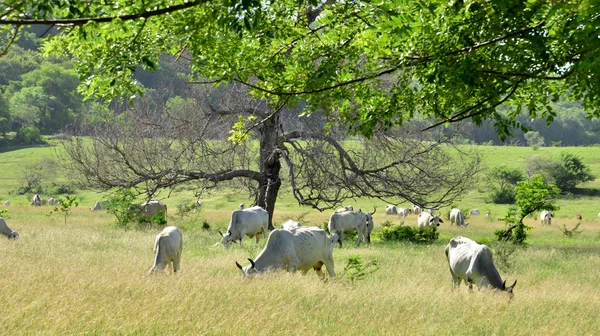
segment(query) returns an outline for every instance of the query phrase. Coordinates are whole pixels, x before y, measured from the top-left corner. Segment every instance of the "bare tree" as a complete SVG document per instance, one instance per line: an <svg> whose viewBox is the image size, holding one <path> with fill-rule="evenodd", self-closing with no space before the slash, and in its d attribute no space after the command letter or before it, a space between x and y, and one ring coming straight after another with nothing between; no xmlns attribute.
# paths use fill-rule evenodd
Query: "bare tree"
<svg viewBox="0 0 600 336"><path fill-rule="evenodd" d="M160 190L184 187L192 188L198 193L224 183L237 183L254 196L254 203L265 208L270 213L270 227L277 198L284 179L291 187L293 195L299 203L322 211L339 205L347 199L368 196L395 203L399 200L407 200L421 205L438 207L447 204L463 194L479 167L479 159L452 145L452 140L461 130L421 132L423 125L416 123L386 132L378 132L371 138L357 137L347 141L343 126L324 132L324 121L319 115L299 116L299 111L286 109L284 103L276 104L252 100L243 87L232 86L200 95L197 99L180 102L161 113L141 101L131 110L119 115L107 114L102 123L87 123L79 130L91 138L71 137L64 143L66 167L78 181L88 187L106 190L115 187L137 187L150 198ZM230 142L226 138L233 125L245 121L242 131L257 141Z"/></svg>

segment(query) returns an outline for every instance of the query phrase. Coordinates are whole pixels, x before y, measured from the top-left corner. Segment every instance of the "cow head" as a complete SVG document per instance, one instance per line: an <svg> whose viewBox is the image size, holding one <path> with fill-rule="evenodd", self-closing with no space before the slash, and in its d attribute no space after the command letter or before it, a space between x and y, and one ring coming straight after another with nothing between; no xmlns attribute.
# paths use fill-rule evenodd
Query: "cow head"
<svg viewBox="0 0 600 336"><path fill-rule="evenodd" d="M517 280L515 280L511 286L507 287L506 286L506 281L505 279L503 283L502 287L503 286L502 290L507 292L508 293L510 298L512 299L514 295L513 291L515 286L516 286Z"/></svg>
<svg viewBox="0 0 600 336"><path fill-rule="evenodd" d="M441 225L438 223L443 223L443 220L438 216L432 216L429 221L430 225L434 225L437 226Z"/></svg>
<svg viewBox="0 0 600 336"><path fill-rule="evenodd" d="M248 266L244 267L236 261L235 263L237 267L241 270L245 278L246 277L251 277L255 275L258 271L256 268L255 262L250 258L248 258L248 259L251 264Z"/></svg>
<svg viewBox="0 0 600 336"><path fill-rule="evenodd" d="M19 233L15 231L14 231L9 235L9 239L15 239L19 238Z"/></svg>
<svg viewBox="0 0 600 336"><path fill-rule="evenodd" d="M232 243L236 243L236 242L233 238L230 230L227 230L226 234L223 234L219 229L218 231L222 238L220 243L226 248L228 248L230 247Z"/></svg>

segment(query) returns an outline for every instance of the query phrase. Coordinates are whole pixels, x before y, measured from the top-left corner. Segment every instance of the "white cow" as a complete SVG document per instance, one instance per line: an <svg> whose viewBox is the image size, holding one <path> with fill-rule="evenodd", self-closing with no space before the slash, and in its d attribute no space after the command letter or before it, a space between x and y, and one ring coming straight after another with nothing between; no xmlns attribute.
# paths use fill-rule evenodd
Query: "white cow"
<svg viewBox="0 0 600 336"><path fill-rule="evenodd" d="M33 197L33 199L31 205L37 206L41 206L42 204L41 198L39 194L35 194Z"/></svg>
<svg viewBox="0 0 600 336"><path fill-rule="evenodd" d="M334 259L332 253L334 245L338 240L338 235L334 234L331 238L327 236L324 230L314 227L308 228L300 228L293 231L275 229L271 232L268 238L266 245L259 255L255 260L248 258L251 264L243 268L236 260L236 266L243 272L244 276L252 276L257 273L272 270L276 270L280 269L292 272L299 270L305 275L311 268L315 270L320 278L324 279L324 274L321 267L325 265L330 277L335 277L334 264Z"/></svg>
<svg viewBox="0 0 600 336"><path fill-rule="evenodd" d="M98 211L103 209L103 208L100 202L96 202L93 208L89 208L93 211Z"/></svg>
<svg viewBox="0 0 600 336"><path fill-rule="evenodd" d="M398 210L396 206L394 205L389 204L385 206L385 211L387 215L396 215L398 214Z"/></svg>
<svg viewBox="0 0 600 336"><path fill-rule="evenodd" d="M411 209L409 208L398 208L397 210L398 214L398 218L401 219L402 222L404 222L407 216L411 213Z"/></svg>
<svg viewBox="0 0 600 336"><path fill-rule="evenodd" d="M232 242L239 241L241 246L244 236L255 237L256 241L255 246L259 242L261 234L266 235L268 231L269 213L259 206L254 206L246 209L234 210L232 213L230 222L226 234L224 234L219 231L222 237L221 242L224 246L226 248L230 247Z"/></svg>
<svg viewBox="0 0 600 336"><path fill-rule="evenodd" d="M553 215L551 211L543 210L540 215L540 220L542 225L551 225Z"/></svg>
<svg viewBox="0 0 600 336"><path fill-rule="evenodd" d="M244 203L240 203L239 208L241 210L243 210L245 208L245 204Z"/></svg>
<svg viewBox="0 0 600 336"><path fill-rule="evenodd" d="M10 229L6 223L5 219L0 217L0 233L6 236L10 239L16 239L19 237L19 233Z"/></svg>
<svg viewBox="0 0 600 336"><path fill-rule="evenodd" d="M57 199L53 198L49 198L47 202L48 205L52 206L56 206L60 205L60 203Z"/></svg>
<svg viewBox="0 0 600 336"><path fill-rule="evenodd" d="M170 226L165 228L162 232L157 235L155 242L154 249L155 257L154 266L149 270L149 274L151 274L163 271L166 267L172 263L173 272L177 272L180 268L180 264L182 252L183 237L181 231L176 227Z"/></svg>
<svg viewBox="0 0 600 336"><path fill-rule="evenodd" d="M412 208L412 213L415 213L413 214L418 215L422 213L423 211L423 209L421 207L417 205L413 205Z"/></svg>
<svg viewBox="0 0 600 336"><path fill-rule="evenodd" d="M5 206L10 206L10 201L8 200L7 199L4 203Z"/></svg>
<svg viewBox="0 0 600 336"><path fill-rule="evenodd" d="M419 214L418 219L418 228L424 228L430 226L439 226L439 223L443 223L443 221L439 216L433 216L429 213L427 212L423 212Z"/></svg>
<svg viewBox="0 0 600 336"><path fill-rule="evenodd" d="M342 212L353 211L353 206L349 205L351 206L346 206L338 209L336 210L335 211L335 212L340 213Z"/></svg>
<svg viewBox="0 0 600 336"><path fill-rule="evenodd" d="M339 235L339 240L338 240L340 248L342 247L344 233L348 233L357 230L358 232L358 238L357 247L359 247L364 237L368 246L370 243L370 235L374 226L372 216L376 211L376 209L371 213L363 213L359 208L359 211L334 212L331 216L328 225L328 229L331 234L338 233Z"/></svg>
<svg viewBox="0 0 600 336"><path fill-rule="evenodd" d="M140 217L144 219L148 220L160 213L162 213L164 219L168 218L167 217L167 206L161 202L157 200L151 200L140 205Z"/></svg>
<svg viewBox="0 0 600 336"><path fill-rule="evenodd" d="M480 210L478 209L472 209L474 210L470 210L469 213L470 216L476 216L480 215Z"/></svg>
<svg viewBox="0 0 600 336"><path fill-rule="evenodd" d="M464 215L463 215L461 210L457 208L452 208L454 209L451 209L449 217L451 224L452 225L456 224L458 226L468 226L467 222L466 224L465 222Z"/></svg>
<svg viewBox="0 0 600 336"><path fill-rule="evenodd" d="M454 288L458 287L463 279L471 290L474 282L478 288L482 287L493 288L508 292L511 297L513 296L513 290L516 284L516 280L510 287L506 287L506 281L502 280L493 262L492 252L488 246L480 244L466 237L458 237L451 239L445 250L445 252L448 262Z"/></svg>
<svg viewBox="0 0 600 336"><path fill-rule="evenodd" d="M486 213L486 218L487 218L491 217L491 213L492 212L488 211Z"/></svg>
<svg viewBox="0 0 600 336"><path fill-rule="evenodd" d="M598 213L598 219L600 219L600 213Z"/></svg>
<svg viewBox="0 0 600 336"><path fill-rule="evenodd" d="M281 224L281 229L291 231L291 230L295 230L301 227L300 223L292 220L289 220Z"/></svg>

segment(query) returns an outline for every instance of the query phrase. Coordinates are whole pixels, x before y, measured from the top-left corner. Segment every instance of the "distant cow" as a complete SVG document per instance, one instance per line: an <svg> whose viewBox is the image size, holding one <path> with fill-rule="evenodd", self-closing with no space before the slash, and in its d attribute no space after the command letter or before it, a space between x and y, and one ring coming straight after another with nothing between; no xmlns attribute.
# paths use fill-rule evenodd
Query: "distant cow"
<svg viewBox="0 0 600 336"><path fill-rule="evenodd" d="M543 210L540 215L540 221L542 225L551 225L553 215L551 211Z"/></svg>
<svg viewBox="0 0 600 336"><path fill-rule="evenodd" d="M340 213L342 212L353 211L353 206L349 205L351 206L346 206L338 209L336 210L335 211L335 212Z"/></svg>
<svg viewBox="0 0 600 336"><path fill-rule="evenodd" d="M239 241L242 245L242 241L245 236L251 237L255 237L255 246L259 242L261 234L266 235L268 231L269 213L259 206L254 206L246 209L234 210L232 213L230 222L226 233L224 234L219 231L222 238L221 241L225 248L230 247L232 242Z"/></svg>
<svg viewBox="0 0 600 336"><path fill-rule="evenodd" d="M491 213L492 212L488 211L486 213L486 218L487 218L491 217Z"/></svg>
<svg viewBox="0 0 600 336"><path fill-rule="evenodd" d="M103 208L100 202L96 202L93 208L89 208L93 211L98 211L103 209Z"/></svg>
<svg viewBox="0 0 600 336"><path fill-rule="evenodd" d="M39 194L35 194L33 197L31 205L37 206L41 206L42 204L41 198Z"/></svg>
<svg viewBox="0 0 600 336"><path fill-rule="evenodd" d="M53 198L49 198L47 202L48 205L52 206L56 206L60 205L60 203L57 199Z"/></svg>
<svg viewBox="0 0 600 336"><path fill-rule="evenodd" d="M479 216L480 214L480 210L478 209L472 209L474 210L470 210L469 213L470 216Z"/></svg>
<svg viewBox="0 0 600 336"><path fill-rule="evenodd" d="M300 223L297 222L292 220L289 220L281 224L281 228L285 230L293 230L297 229L301 227Z"/></svg>
<svg viewBox="0 0 600 336"><path fill-rule="evenodd" d="M435 209L434 208L430 208L429 211L429 212L431 215L435 215Z"/></svg>
<svg viewBox="0 0 600 336"><path fill-rule="evenodd" d="M167 217L167 206L161 202L157 200L151 200L140 205L140 218L147 220L149 220L160 213L162 213L163 218L166 219Z"/></svg>
<svg viewBox="0 0 600 336"><path fill-rule="evenodd" d="M502 280L493 262L492 252L488 246L480 244L466 237L458 237L451 239L445 250L445 252L448 262L454 288L458 287L463 279L471 290L473 283L479 288L483 287L492 288L508 292L511 297L513 296L513 290L516 284L516 280L510 287L506 287L506 281Z"/></svg>
<svg viewBox="0 0 600 336"><path fill-rule="evenodd" d="M357 230L358 232L358 238L357 247L359 247L364 237L368 246L370 243L370 235L374 226L372 216L376 211L376 209L371 213L363 213L359 208L359 211L334 212L330 217L328 225L328 229L331 234L338 233L340 238L338 242L341 249L343 242L343 237L344 233L348 233Z"/></svg>
<svg viewBox="0 0 600 336"><path fill-rule="evenodd" d="M407 208L398 208L397 210L398 214L398 218L402 220L403 223L404 221L409 214L411 213L411 209Z"/></svg>
<svg viewBox="0 0 600 336"><path fill-rule="evenodd" d="M19 237L19 233L10 229L6 223L5 219L0 217L0 233L6 236L10 239L16 239Z"/></svg>
<svg viewBox="0 0 600 336"><path fill-rule="evenodd" d="M385 211L387 215L397 215L398 213L398 211L395 205L393 205L389 204L385 206Z"/></svg>
<svg viewBox="0 0 600 336"><path fill-rule="evenodd" d="M449 217L451 225L457 224L455 225L459 226L468 226L468 225L465 221L464 217L461 210L456 208L452 208L450 212L450 216Z"/></svg>
<svg viewBox="0 0 600 336"><path fill-rule="evenodd" d="M325 265L330 277L335 277L334 264L334 259L332 253L333 246L338 240L338 235L334 234L330 239L324 230L312 227L310 228L300 228L293 231L274 229L269 236L266 245L259 255L255 260L248 258L251 265L243 267L236 260L236 266L243 272L244 276L253 276L254 274L270 270L276 270L280 269L292 272L299 270L305 275L311 268L315 270L320 278L324 279L324 274L321 267Z"/></svg>
<svg viewBox="0 0 600 336"><path fill-rule="evenodd" d="M418 215L422 213L423 211L423 210L420 206L416 205L413 205L411 211L412 209L412 213L415 213L413 214Z"/></svg>
<svg viewBox="0 0 600 336"><path fill-rule="evenodd" d="M439 226L439 223L443 223L443 221L439 216L432 216L430 213L426 212L421 212L423 213L419 214L417 224L418 222L418 228L425 228L429 226Z"/></svg>
<svg viewBox="0 0 600 336"><path fill-rule="evenodd" d="M181 231L176 227L170 226L165 228L162 232L157 235L154 246L155 259L154 266L150 269L149 274L159 272L164 270L166 266L170 265L172 263L173 272L180 270L180 264L182 252L182 246L183 240Z"/></svg>
<svg viewBox="0 0 600 336"><path fill-rule="evenodd" d="M7 199L4 203L5 206L10 206L10 201L8 200Z"/></svg>
<svg viewBox="0 0 600 336"><path fill-rule="evenodd" d="M244 203L240 203L239 208L241 210L245 209L245 204Z"/></svg>
<svg viewBox="0 0 600 336"><path fill-rule="evenodd" d="M577 214L576 217L578 220L582 220L582 218L581 214Z"/></svg>

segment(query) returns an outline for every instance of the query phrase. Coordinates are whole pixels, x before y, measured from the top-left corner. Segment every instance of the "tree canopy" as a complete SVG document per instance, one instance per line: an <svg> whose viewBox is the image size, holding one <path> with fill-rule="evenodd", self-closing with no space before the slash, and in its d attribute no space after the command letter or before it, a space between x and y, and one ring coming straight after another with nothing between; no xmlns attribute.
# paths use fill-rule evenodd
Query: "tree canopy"
<svg viewBox="0 0 600 336"><path fill-rule="evenodd" d="M191 60L192 80L218 84L236 82L250 86L254 95L276 104L282 102L292 106L301 101L307 102L305 113L321 111L330 119L342 122L351 131L369 136L379 129L402 124L419 114L434 120L428 127L468 119L479 125L484 120L491 120L501 138L522 125L515 118L524 111L531 117L551 123L555 116L551 103L564 96L582 103L590 118L599 116L600 81L598 72L600 60L600 3L591 0L575 1L403 1L323 1L285 0L272 2L207 0L186 1L162 0L103 1L99 2L42 0L34 2L0 1L0 24L4 31L4 46L16 37L23 26L33 24L59 25L60 39L53 39L45 48L46 52L71 53L75 58L85 94L109 99L138 93L140 88L133 75L139 68L154 69L164 51ZM508 113L498 113L501 106L508 109Z"/></svg>

